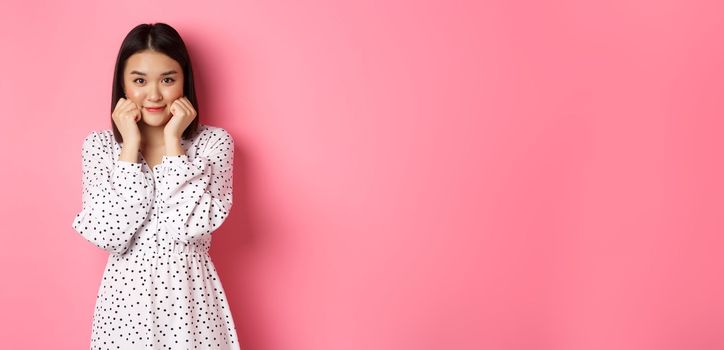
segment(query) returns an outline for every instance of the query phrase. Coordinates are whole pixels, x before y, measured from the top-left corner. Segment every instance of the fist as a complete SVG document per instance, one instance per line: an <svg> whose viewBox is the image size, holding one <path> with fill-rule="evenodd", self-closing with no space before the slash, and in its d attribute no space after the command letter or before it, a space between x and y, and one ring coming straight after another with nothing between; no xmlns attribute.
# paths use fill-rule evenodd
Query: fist
<svg viewBox="0 0 724 350"><path fill-rule="evenodd" d="M125 98L120 98L117 103L112 114L113 120L117 123L126 120L132 120L137 123L141 118L141 111L138 105L131 101Z"/></svg>
<svg viewBox="0 0 724 350"><path fill-rule="evenodd" d="M140 141L140 131L137 122L141 120L141 108L133 102L125 98L120 98L117 103L112 114L112 118L122 137L124 142L128 140L133 141Z"/></svg>
<svg viewBox="0 0 724 350"><path fill-rule="evenodd" d="M167 137L171 136L172 137L180 138L184 131L197 116L197 112L189 100L184 96L183 96L173 101L170 108L171 118L164 128L164 133Z"/></svg>

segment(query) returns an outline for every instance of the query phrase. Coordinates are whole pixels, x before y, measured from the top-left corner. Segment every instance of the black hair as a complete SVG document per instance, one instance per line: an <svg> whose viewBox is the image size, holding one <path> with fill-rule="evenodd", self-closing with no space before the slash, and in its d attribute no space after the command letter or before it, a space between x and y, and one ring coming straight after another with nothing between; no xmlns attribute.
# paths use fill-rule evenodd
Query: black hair
<svg viewBox="0 0 724 350"><path fill-rule="evenodd" d="M129 57L138 52L149 50L165 54L179 63L183 72L184 84L183 93L197 111L197 115L182 134L182 139L187 139L197 131L199 120L199 109L196 94L191 60L186 47L179 33L172 27L165 23L153 23L151 24L140 24L133 28L125 37L118 52L114 73L112 90L111 115L118 101L124 96L124 79L123 75L126 62ZM111 116L111 122L115 139L118 143L122 143L122 137Z"/></svg>

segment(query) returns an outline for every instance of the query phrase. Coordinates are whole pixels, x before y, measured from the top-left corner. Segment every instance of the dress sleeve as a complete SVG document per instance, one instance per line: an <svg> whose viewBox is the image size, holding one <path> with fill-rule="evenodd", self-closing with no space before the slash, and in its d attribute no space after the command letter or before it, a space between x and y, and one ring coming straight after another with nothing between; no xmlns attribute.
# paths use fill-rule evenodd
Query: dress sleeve
<svg viewBox="0 0 724 350"><path fill-rule="evenodd" d="M234 140L225 130L215 132L220 135L209 147L209 151L190 160L187 155L172 156L164 155L161 162L161 179L156 192L160 203L159 222L177 241L190 242L207 237L225 221L232 207Z"/></svg>
<svg viewBox="0 0 724 350"><path fill-rule="evenodd" d="M122 254L127 250L134 236L146 218L149 213L153 199L153 185L143 174L141 170L141 164L114 159L110 156L112 152L104 145L97 133L93 131L85 138L82 147L82 210L75 216L72 226L79 234L94 245L111 253Z"/></svg>

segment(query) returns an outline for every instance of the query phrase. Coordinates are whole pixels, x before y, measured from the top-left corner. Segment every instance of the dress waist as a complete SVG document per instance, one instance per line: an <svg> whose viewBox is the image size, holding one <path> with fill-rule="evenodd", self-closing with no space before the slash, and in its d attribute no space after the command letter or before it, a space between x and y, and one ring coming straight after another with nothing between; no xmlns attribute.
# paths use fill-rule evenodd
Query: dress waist
<svg viewBox="0 0 724 350"><path fill-rule="evenodd" d="M120 255L111 255L118 258L131 257L176 257L180 256L193 257L199 257L204 256L208 257L209 248L207 244L197 244L179 241L175 241L173 242L161 242L155 247L145 247L137 246L138 249L132 249Z"/></svg>

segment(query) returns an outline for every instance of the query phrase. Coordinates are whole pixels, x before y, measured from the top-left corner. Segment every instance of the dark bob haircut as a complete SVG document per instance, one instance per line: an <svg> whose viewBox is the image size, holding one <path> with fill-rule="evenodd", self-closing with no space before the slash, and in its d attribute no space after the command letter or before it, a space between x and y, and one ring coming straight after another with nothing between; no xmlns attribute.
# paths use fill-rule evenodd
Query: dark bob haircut
<svg viewBox="0 0 724 350"><path fill-rule="evenodd" d="M118 101L124 96L124 69L128 58L134 54L142 51L149 50L165 54L179 63L183 71L184 85L183 90L186 97L197 111L197 115L182 134L182 139L187 139L197 131L199 120L199 108L196 95L191 60L185 45L179 33L170 25L163 23L141 24L133 28L124 39L118 53L114 72L112 92L111 110L112 114ZM118 143L122 143L122 137L111 115L111 122L115 139Z"/></svg>

